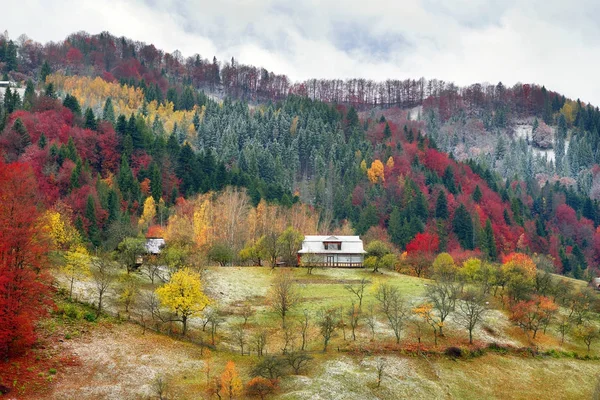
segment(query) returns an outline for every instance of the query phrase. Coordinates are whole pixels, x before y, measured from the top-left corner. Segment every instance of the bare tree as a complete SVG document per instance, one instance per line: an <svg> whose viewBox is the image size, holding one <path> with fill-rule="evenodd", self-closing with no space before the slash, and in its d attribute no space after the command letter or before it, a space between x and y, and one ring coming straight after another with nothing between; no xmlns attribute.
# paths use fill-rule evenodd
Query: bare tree
<svg viewBox="0 0 600 400"><path fill-rule="evenodd" d="M370 303L367 308L367 313L365 317L366 318L366 322L370 329L371 333L371 340L373 341L375 337L375 333L377 321L374 304Z"/></svg>
<svg viewBox="0 0 600 400"><path fill-rule="evenodd" d="M305 253L301 258L301 263L307 270L307 274L312 274L313 269L317 267L318 265L322 263L323 259L322 257L317 254L313 253Z"/></svg>
<svg viewBox="0 0 600 400"><path fill-rule="evenodd" d="M154 393L159 400L167 400L168 396L167 394L169 389L168 378L162 374L158 374L153 380L151 384L152 389Z"/></svg>
<svg viewBox="0 0 600 400"><path fill-rule="evenodd" d="M460 287L458 284L451 282L436 282L436 283L427 287L426 295L436 311L439 319L439 335L443 337L443 326L445 321L449 314L455 310L456 300L460 291Z"/></svg>
<svg viewBox="0 0 600 400"><path fill-rule="evenodd" d="M338 314L337 309L330 309L326 310L322 310L317 313L317 323L320 329L321 334L323 337L324 343L323 352L326 352L329 342L335 331L339 323L337 316Z"/></svg>
<svg viewBox="0 0 600 400"><path fill-rule="evenodd" d="M359 283L355 285L351 285L349 284L344 286L344 288L357 297L358 301L358 306L362 311L362 302L365 288L371 283L363 277Z"/></svg>
<svg viewBox="0 0 600 400"><path fill-rule="evenodd" d="M388 284L384 284L380 285L376 294L376 298L379 302L383 313L388 319L388 324L395 334L396 343L400 343L400 339L407 317L407 307L397 288Z"/></svg>
<svg viewBox="0 0 600 400"><path fill-rule="evenodd" d="M309 319L309 312L305 308L304 313L304 318L301 323L301 337L302 339L301 350L304 351L306 346L308 337Z"/></svg>
<svg viewBox="0 0 600 400"><path fill-rule="evenodd" d="M233 337L234 339L240 347L241 354L243 357L244 353L244 346L246 345L247 341L247 336L246 332L245 327L243 324L239 324L234 328L233 333Z"/></svg>
<svg viewBox="0 0 600 400"><path fill-rule="evenodd" d="M92 278L98 301L97 312L97 316L100 316L103 308L103 301L106 294L112 285L115 279L114 275L116 270L115 263L109 259L107 255L100 255L99 257L94 257L92 261L91 272Z"/></svg>
<svg viewBox="0 0 600 400"><path fill-rule="evenodd" d="M294 374L299 375L300 371L312 358L310 355L305 352L301 351L293 351L287 353L286 358L287 362L294 371Z"/></svg>
<svg viewBox="0 0 600 400"><path fill-rule="evenodd" d="M377 387L379 388L381 384L384 373L387 366L387 362L384 358L380 357L381 358L378 358L376 363L377 379Z"/></svg>
<svg viewBox="0 0 600 400"><path fill-rule="evenodd" d="M459 323L469 331L469 343L473 344L473 336L472 334L475 327L482 321L487 309L485 303L485 297L479 292L471 289L464 292L458 304L457 314Z"/></svg>
<svg viewBox="0 0 600 400"><path fill-rule="evenodd" d="M349 324L351 328L352 333L352 337L355 342L356 338L356 330L360 321L362 317L360 308L359 308L353 301L349 310L347 310L347 315L349 320Z"/></svg>
<svg viewBox="0 0 600 400"><path fill-rule="evenodd" d="M282 272L275 280L270 296L271 305L275 312L280 315L282 322L282 327L285 327L285 317L289 312L300 300L300 296L296 289L295 285L290 272Z"/></svg>
<svg viewBox="0 0 600 400"><path fill-rule="evenodd" d="M246 326L247 324L248 319L254 315L254 311L251 306L246 305L246 306L243 307L240 314L241 316L244 320L243 325Z"/></svg>
<svg viewBox="0 0 600 400"><path fill-rule="evenodd" d="M561 314L558 318L557 328L561 335L561 345L565 344L564 343L565 338L566 334L570 332L572 328L573 322L572 318L571 318L567 315Z"/></svg>
<svg viewBox="0 0 600 400"><path fill-rule="evenodd" d="M263 330L258 332L254 335L253 340L257 353L257 355L262 357L265 351L265 349L267 342L267 332Z"/></svg>
<svg viewBox="0 0 600 400"><path fill-rule="evenodd" d="M288 348L292 350L293 352L294 347L295 333L294 329L291 327L287 327L283 329L284 341L284 345L282 349L282 354L284 354L288 353Z"/></svg>

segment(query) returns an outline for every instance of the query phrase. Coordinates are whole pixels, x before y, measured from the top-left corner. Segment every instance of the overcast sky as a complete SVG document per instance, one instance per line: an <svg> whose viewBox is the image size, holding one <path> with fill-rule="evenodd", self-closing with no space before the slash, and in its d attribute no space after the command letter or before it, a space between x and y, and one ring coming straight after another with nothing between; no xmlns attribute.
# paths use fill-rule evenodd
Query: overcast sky
<svg viewBox="0 0 600 400"><path fill-rule="evenodd" d="M462 85L481 82L513 84L517 82L538 83L572 98L600 105L600 82L598 70L600 63L600 2L596 0L454 0L347 0L343 1L305 0L272 1L268 0L101 0L4 0L2 10L9 11L10 17L2 19L0 26L8 30L12 39L23 33L40 42L63 40L68 34L82 30L92 33L105 31L153 44L169 53L179 48L185 57L197 53L208 58L229 59L233 56L241 62L264 67L277 73L286 73L291 79L364 77L379 80L390 78L439 78Z"/></svg>

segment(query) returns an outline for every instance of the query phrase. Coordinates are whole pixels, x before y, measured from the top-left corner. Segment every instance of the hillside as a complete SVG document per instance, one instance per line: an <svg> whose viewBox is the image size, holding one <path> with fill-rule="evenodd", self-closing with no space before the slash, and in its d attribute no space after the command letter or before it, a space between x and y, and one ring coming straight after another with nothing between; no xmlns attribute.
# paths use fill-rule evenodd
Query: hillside
<svg viewBox="0 0 600 400"><path fill-rule="evenodd" d="M292 349L301 347L300 325L306 309L309 314L310 324L306 349L312 358L301 370L300 374L284 375L280 380L278 394L272 398L290 399L339 398L398 399L407 397L432 398L500 398L505 399L546 398L550 386L556 399L588 398L593 392L599 361L574 358L571 352L585 353L585 345L569 338L564 345L560 344L559 332L553 327L533 341L519 329L511 325L506 314L495 310L486 315L484 323L476 329L474 346L466 345L467 333L453 316L447 325L445 334L435 346L429 329L423 332L420 345L416 342L415 325L408 323L403 331L401 347L394 344L394 335L384 319L377 317L374 341L368 324L362 320L356 332L356 340L352 339L350 326L346 326L345 338L341 328L337 329L326 353L322 352L322 341L316 321L318 309L349 306L353 296L344 285L356 284L363 278L369 279L362 307L378 303L375 297L378 283L386 282L398 288L408 302L415 306L425 299L425 289L432 281L391 273L377 275L361 270L321 269L308 276L304 270L291 271L305 301L290 314L295 332L288 346ZM61 300L56 314L44 326L51 328L55 339L45 337L43 344L55 354L48 362L56 371L50 381L40 384L49 399L69 397L75 393L82 399L111 398L133 398L156 395L156 377L164 377L168 384L168 395L174 398L190 398L206 391L207 362L210 377L220 374L227 360L234 360L244 383L250 381L253 367L263 358L257 355L253 342L253 336L263 328L269 331L265 352L279 355L284 344L284 333L278 327L278 317L268 307L268 293L280 271L272 271L262 268L217 268L205 270L206 291L219 306L222 321L217 329L218 345L209 352L199 347L202 319L192 321L196 331L185 343L148 330L139 325L104 316L96 322L87 322L81 317L88 309L75 305ZM245 329L247 349L242 357L234 331L243 321L242 311L249 305L252 311ZM443 354L447 346L463 347L463 355L457 359ZM377 363L384 359L386 364L381 386L377 387ZM138 316L144 306L140 301L130 313ZM115 296L109 308L111 314L119 310ZM39 393L24 390L25 398L39 398ZM600 355L595 348L591 356Z"/></svg>
<svg viewBox="0 0 600 400"><path fill-rule="evenodd" d="M600 259L599 147L600 111L535 84L466 86L435 80L311 80L296 83L259 67L166 53L154 46L107 34L76 33L59 43L42 44L0 36L0 68L14 85L1 91L0 118L0 394L30 396L100 398L146 397L167 398L209 397L346 398L544 398L549 386L559 399L588 397L596 388L600 299L588 283L597 276ZM362 269L318 269L311 254L297 257L305 235L360 235L366 246ZM166 245L154 254L146 249L146 238L163 238Z"/></svg>

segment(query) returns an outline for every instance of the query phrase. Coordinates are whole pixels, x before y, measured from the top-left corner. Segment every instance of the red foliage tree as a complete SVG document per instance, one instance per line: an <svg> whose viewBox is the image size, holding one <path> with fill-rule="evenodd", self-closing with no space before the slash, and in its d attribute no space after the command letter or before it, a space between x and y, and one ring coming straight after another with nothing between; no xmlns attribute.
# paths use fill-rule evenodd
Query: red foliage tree
<svg viewBox="0 0 600 400"><path fill-rule="evenodd" d="M437 234L433 233L417 233L415 237L407 244L406 248L407 254L422 253L426 253L430 254L435 253L439 250L439 238Z"/></svg>
<svg viewBox="0 0 600 400"><path fill-rule="evenodd" d="M37 185L30 167L22 163L6 164L0 162L0 359L22 352L35 341L34 327L37 320L45 313L49 289L48 279L44 271L47 248L44 243L42 229L39 225Z"/></svg>

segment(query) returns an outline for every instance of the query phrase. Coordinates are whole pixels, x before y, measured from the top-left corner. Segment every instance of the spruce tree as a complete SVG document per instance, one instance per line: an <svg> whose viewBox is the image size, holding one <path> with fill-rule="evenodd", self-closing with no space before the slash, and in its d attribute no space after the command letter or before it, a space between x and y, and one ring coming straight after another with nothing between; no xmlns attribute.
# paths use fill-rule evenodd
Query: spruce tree
<svg viewBox="0 0 600 400"><path fill-rule="evenodd" d="M479 185L476 185L475 189L472 195L473 200L477 203L481 203L480 202L482 198L482 193L480 188Z"/></svg>
<svg viewBox="0 0 600 400"><path fill-rule="evenodd" d="M387 121L383 132L384 138L385 139L387 139L391 137L391 129Z"/></svg>
<svg viewBox="0 0 600 400"><path fill-rule="evenodd" d="M486 221L485 230L484 228L485 252L487 256L488 256L490 260L497 260L497 249L493 230L491 222L489 218Z"/></svg>
<svg viewBox="0 0 600 400"><path fill-rule="evenodd" d="M86 208L85 217L89 224L88 229L88 237L90 242L96 247L100 246L100 234L99 230L97 226L96 213L95 201L91 195L89 195L87 201Z"/></svg>
<svg viewBox="0 0 600 400"><path fill-rule="evenodd" d="M444 184L450 193L455 194L457 194L457 188L455 184L453 170L451 166L448 166L445 170L442 180Z"/></svg>
<svg viewBox="0 0 600 400"><path fill-rule="evenodd" d="M46 81L47 76L51 74L52 72L51 68L47 60L45 60L40 71L40 81L43 85Z"/></svg>
<svg viewBox="0 0 600 400"><path fill-rule="evenodd" d="M462 248L468 250L473 250L473 226L471 217L465 206L461 203L455 211L454 217L452 222L453 230L457 237Z"/></svg>
<svg viewBox="0 0 600 400"><path fill-rule="evenodd" d="M108 97L105 102L103 109L103 120L107 121L114 125L115 123L115 115L114 108L111 97Z"/></svg>
<svg viewBox="0 0 600 400"><path fill-rule="evenodd" d="M77 116L81 116L81 109L79 103L75 97L76 96L72 96L68 93L63 101L63 106L69 109L73 112L73 114ZM87 114L86 112L86 116L87 118Z"/></svg>
<svg viewBox="0 0 600 400"><path fill-rule="evenodd" d="M86 110L85 115L84 128L92 130L97 130L97 122L94 114L91 108L88 107Z"/></svg>
<svg viewBox="0 0 600 400"><path fill-rule="evenodd" d="M445 193L443 190L440 190L436 201L435 216L436 218L441 219L446 219L448 218L448 214L447 201Z"/></svg>

